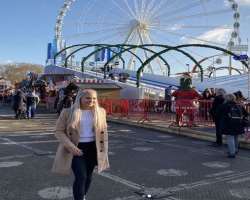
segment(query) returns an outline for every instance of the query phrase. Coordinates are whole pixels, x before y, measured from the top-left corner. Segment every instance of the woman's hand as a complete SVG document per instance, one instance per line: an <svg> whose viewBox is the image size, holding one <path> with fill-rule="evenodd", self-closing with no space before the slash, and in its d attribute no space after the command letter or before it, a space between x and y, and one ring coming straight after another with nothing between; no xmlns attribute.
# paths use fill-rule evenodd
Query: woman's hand
<svg viewBox="0 0 250 200"><path fill-rule="evenodd" d="M75 146L73 147L72 147L68 150L75 156L82 156L83 154L82 150Z"/></svg>

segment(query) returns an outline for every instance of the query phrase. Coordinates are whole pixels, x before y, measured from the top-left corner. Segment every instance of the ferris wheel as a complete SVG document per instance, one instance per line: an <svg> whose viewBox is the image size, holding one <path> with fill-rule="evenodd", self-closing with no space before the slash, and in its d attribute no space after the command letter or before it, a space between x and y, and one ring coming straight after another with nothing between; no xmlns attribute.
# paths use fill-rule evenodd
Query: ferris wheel
<svg viewBox="0 0 250 200"><path fill-rule="evenodd" d="M240 17L239 6L235 0L190 0L188 1L180 0L86 0L82 1L78 0L65 0L63 5L58 14L55 29L55 37L59 45L59 49L64 47L66 41L67 46L74 44L93 44L97 43L114 44L131 44L135 45L152 44L165 44L173 46L188 43L195 43L210 44L228 48L241 43L240 32ZM164 56L178 72L178 67L186 66L188 61L181 55L175 52L172 52ZM148 66L148 71L155 73L164 74L165 67L161 60L156 60ZM185 51L189 52L199 60L211 54L208 50L186 48ZM127 70L136 70L138 66L136 59L133 55L126 55ZM139 55L145 60L153 55L145 50L140 50L134 49L133 53ZM75 55L80 58L84 52ZM154 51L158 52L160 49L155 47Z"/></svg>

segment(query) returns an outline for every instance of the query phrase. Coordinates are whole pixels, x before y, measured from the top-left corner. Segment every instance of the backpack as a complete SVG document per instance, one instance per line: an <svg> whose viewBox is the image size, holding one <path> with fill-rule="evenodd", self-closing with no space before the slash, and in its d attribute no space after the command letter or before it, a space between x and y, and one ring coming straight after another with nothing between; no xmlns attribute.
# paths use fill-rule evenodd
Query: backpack
<svg viewBox="0 0 250 200"><path fill-rule="evenodd" d="M227 117L229 121L231 127L232 126L242 126L243 124L243 117L244 119L243 112L241 106L234 104L235 105L230 105L229 110L227 114Z"/></svg>

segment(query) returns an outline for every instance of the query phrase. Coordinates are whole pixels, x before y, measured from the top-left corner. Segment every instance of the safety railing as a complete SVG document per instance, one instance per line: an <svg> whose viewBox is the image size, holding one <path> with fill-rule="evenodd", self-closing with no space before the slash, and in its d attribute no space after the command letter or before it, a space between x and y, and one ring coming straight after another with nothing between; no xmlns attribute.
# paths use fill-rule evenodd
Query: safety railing
<svg viewBox="0 0 250 200"><path fill-rule="evenodd" d="M155 100L141 99L132 100L124 99L119 99L115 100L111 99L99 99L99 104L106 109L108 115L115 117L124 118L128 118L139 122L150 121L159 121L159 123L175 124L181 126L197 126L195 125L213 126L213 121L211 116L209 112L212 106L212 101L197 100L197 101L190 100L174 101Z"/></svg>

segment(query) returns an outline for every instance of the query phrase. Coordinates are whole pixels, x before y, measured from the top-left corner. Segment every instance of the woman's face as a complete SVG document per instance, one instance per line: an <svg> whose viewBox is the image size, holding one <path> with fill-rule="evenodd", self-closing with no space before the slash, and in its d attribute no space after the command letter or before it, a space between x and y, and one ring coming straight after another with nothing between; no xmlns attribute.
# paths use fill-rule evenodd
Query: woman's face
<svg viewBox="0 0 250 200"><path fill-rule="evenodd" d="M86 96L81 97L80 101L81 105L81 107L88 109L89 108L93 108L95 105L97 100L97 96L95 92L90 92L85 95Z"/></svg>

